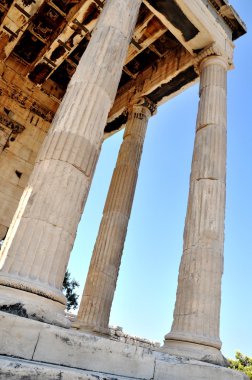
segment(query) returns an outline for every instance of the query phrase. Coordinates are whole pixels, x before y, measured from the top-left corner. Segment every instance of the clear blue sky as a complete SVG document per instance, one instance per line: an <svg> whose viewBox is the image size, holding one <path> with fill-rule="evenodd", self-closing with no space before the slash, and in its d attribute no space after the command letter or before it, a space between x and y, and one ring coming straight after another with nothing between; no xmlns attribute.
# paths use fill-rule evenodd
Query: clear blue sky
<svg viewBox="0 0 252 380"><path fill-rule="evenodd" d="M156 341L162 342L165 334L170 330L175 300L179 262L182 254L183 232L189 186L189 179L198 101L198 84L159 108L157 115L152 118L149 125L141 163L137 187L115 296L109 324L122 326L125 332ZM252 185L252 123L251 119L252 105L252 0L232 0L231 3L248 26L248 34L236 41L236 46L234 62L236 69L228 73L228 144L225 258L225 268L223 280L221 323L221 335L224 356L233 357L236 350L240 350L247 355L252 356ZM79 229L69 266L72 276L80 282L80 295L83 288L105 201L108 188L122 138L121 131L104 142L91 189Z"/></svg>

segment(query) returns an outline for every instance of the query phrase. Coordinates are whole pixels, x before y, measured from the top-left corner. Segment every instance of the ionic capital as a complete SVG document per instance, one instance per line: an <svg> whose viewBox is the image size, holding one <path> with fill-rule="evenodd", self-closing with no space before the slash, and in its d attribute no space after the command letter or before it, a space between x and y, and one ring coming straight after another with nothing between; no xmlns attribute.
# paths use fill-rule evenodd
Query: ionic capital
<svg viewBox="0 0 252 380"><path fill-rule="evenodd" d="M142 97L137 100L137 101L132 107L134 111L139 108L139 111L140 109L142 113L145 112L146 116L149 117L150 117L155 114L157 109L157 105L153 102L147 97Z"/></svg>
<svg viewBox="0 0 252 380"><path fill-rule="evenodd" d="M0 113L0 124L4 125L6 127L11 130L13 134L18 134L22 133L25 129L25 127L19 123L13 120L8 116L3 114L4 113Z"/></svg>
<svg viewBox="0 0 252 380"><path fill-rule="evenodd" d="M225 70L228 70L228 64L226 58L222 56L212 55L214 56L209 56L203 59L200 63L199 68L199 72L201 73L203 69L204 68L211 65L218 65L222 66Z"/></svg>
<svg viewBox="0 0 252 380"><path fill-rule="evenodd" d="M200 52L195 58L195 64L194 62L195 69L199 74L204 66L205 67L209 64L219 64L221 65L227 70L232 67L232 57L217 44L213 43Z"/></svg>

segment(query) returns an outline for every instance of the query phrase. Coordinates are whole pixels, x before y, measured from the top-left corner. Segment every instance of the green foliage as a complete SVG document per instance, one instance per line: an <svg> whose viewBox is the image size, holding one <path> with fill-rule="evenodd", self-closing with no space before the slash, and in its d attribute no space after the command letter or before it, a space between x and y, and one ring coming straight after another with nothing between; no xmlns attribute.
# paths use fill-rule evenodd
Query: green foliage
<svg viewBox="0 0 252 380"><path fill-rule="evenodd" d="M65 274L64 280L63 283L63 292L67 299L67 303L66 307L68 312L71 309L76 309L78 306L78 300L79 296L75 293L75 288L79 287L79 283L76 280L72 279L71 278L70 272L67 270Z"/></svg>
<svg viewBox="0 0 252 380"><path fill-rule="evenodd" d="M243 372L251 379L252 379L252 358L244 355L242 353L238 352L236 352L235 359L236 360L228 359L229 365L230 368Z"/></svg>

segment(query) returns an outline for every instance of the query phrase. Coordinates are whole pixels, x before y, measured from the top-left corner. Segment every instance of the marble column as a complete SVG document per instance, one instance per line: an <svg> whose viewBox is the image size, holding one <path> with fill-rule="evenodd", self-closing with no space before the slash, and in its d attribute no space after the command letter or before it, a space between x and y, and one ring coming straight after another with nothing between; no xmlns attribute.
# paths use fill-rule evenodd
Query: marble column
<svg viewBox="0 0 252 380"><path fill-rule="evenodd" d="M226 181L226 83L227 63L221 56L209 56L200 63L200 98L190 181L190 187L187 212L185 224L183 254L180 266L176 302L174 314L174 319L171 331L165 338L164 349L170 353L221 364L225 363L220 352L221 344L219 336L220 306L221 300L221 283L223 268L224 225Z"/></svg>
<svg viewBox="0 0 252 380"><path fill-rule="evenodd" d="M125 130L122 144L119 153L116 165L110 185L97 238L94 249L84 290L81 302L78 316L77 327L102 333L108 333L108 328L110 312L116 286L125 239L133 201L136 185L143 146L148 120L151 115L150 109L151 104L146 102L139 105L135 105L129 115Z"/></svg>
<svg viewBox="0 0 252 380"><path fill-rule="evenodd" d="M81 216L97 161L103 137L103 133L109 111L114 101L128 49L138 16L141 0L107 0L89 44L68 87L67 91L54 119L51 129L42 147L28 185L25 190L1 251L0 272L0 305L6 305L14 308L20 303L29 317L65 326L67 322L63 314L65 299L61 291L62 284L69 257L74 241L78 224Z"/></svg>

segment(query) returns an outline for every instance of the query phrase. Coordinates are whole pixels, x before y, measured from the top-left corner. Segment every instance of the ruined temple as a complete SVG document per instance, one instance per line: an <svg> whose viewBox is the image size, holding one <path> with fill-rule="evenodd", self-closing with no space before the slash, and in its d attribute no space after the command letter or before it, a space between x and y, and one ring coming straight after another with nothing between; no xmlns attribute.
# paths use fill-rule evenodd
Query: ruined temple
<svg viewBox="0 0 252 380"><path fill-rule="evenodd" d="M170 380L195 379L247 379L242 375L225 368L226 362L221 352L219 329L223 259L226 178L226 124L227 73L233 66L234 41L246 32L246 27L227 0L0 0L0 240L4 240L0 255L0 379L66 379L121 378ZM198 81L200 82L199 102L184 239L173 325L162 346L138 344L135 340L117 341L109 329L109 318L137 181L138 172L148 121L159 106ZM124 136L109 189L77 319L73 323L65 313L66 299L62 292L62 283L80 219L92 181L102 142L123 128Z"/></svg>

